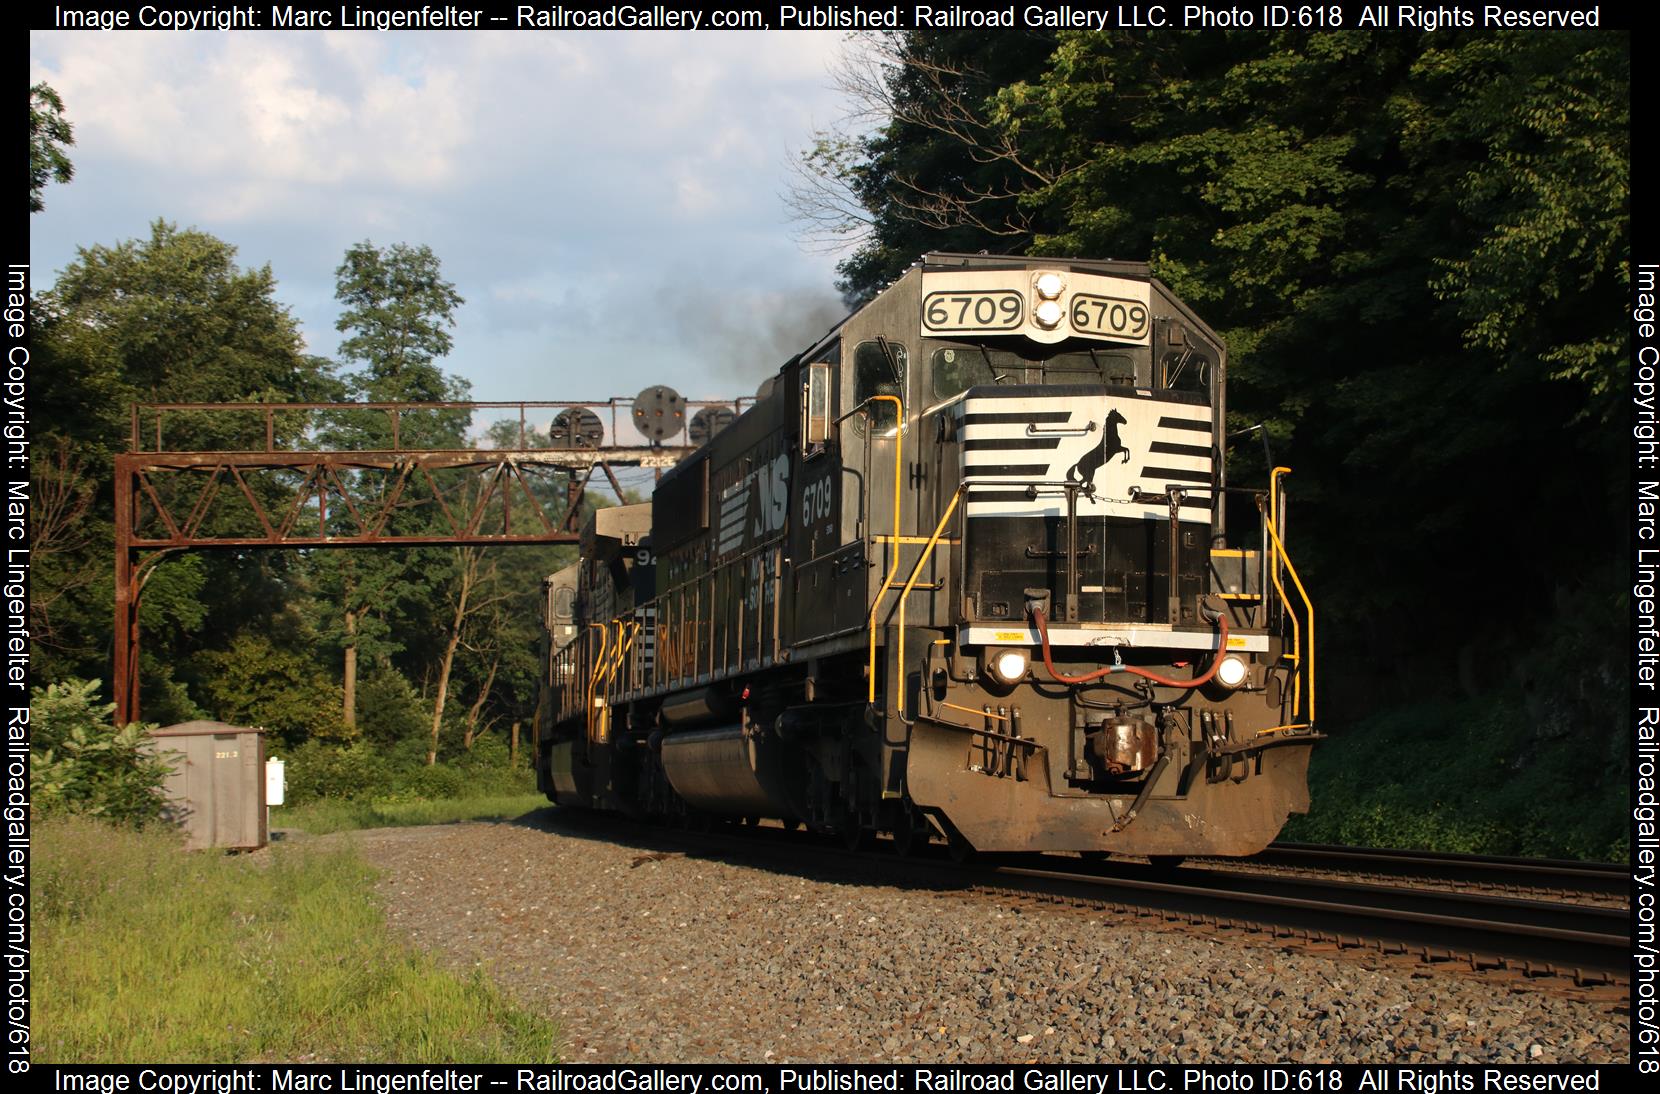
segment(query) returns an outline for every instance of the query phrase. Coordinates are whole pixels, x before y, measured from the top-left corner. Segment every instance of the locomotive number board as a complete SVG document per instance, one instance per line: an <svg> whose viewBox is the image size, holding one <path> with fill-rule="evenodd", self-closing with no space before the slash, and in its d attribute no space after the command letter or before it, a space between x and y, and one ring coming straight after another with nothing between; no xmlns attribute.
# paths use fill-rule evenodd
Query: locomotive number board
<svg viewBox="0 0 1660 1094"><path fill-rule="evenodd" d="M936 333L975 332L984 331L1005 332L1018 329L1023 323L1025 308L1021 293L1014 291L990 291L934 292L924 298L924 330Z"/></svg>
<svg viewBox="0 0 1660 1094"><path fill-rule="evenodd" d="M1135 300L1109 297L1080 292L1072 295L1069 313L1073 328L1079 333L1100 335L1118 340L1139 341L1145 337L1149 326L1149 312L1146 304Z"/></svg>
<svg viewBox="0 0 1660 1094"><path fill-rule="evenodd" d="M1062 287L1057 295L1045 298L1037 290L1038 270L977 270L923 272L921 331L922 336L1019 335L1041 343L1056 343L1073 336L1130 344L1149 344L1151 331L1150 285L1142 281L1060 270ZM1054 299L1059 311L1050 327L1037 322L1036 308L1046 299Z"/></svg>

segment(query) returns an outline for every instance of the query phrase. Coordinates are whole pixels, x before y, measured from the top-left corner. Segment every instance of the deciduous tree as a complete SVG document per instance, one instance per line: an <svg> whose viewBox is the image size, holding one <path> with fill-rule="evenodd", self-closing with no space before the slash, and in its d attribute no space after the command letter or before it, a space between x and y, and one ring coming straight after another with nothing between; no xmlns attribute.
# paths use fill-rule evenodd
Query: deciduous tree
<svg viewBox="0 0 1660 1094"><path fill-rule="evenodd" d="M63 148L74 144L73 127L63 114L64 108L60 96L43 81L29 88L29 212L34 213L44 209L43 192L48 181L67 183L73 178L74 168Z"/></svg>
<svg viewBox="0 0 1660 1094"><path fill-rule="evenodd" d="M367 240L349 248L336 272L336 297L343 307L336 328L346 335L339 347L340 357L361 367L344 377L352 394L367 402L431 402L464 400L469 390L465 381L447 376L436 362L451 349L450 329L463 298L442 275L441 264L429 247L398 243L384 249ZM356 725L360 655L389 656L406 648L396 625L404 611L438 607L438 575L448 571L450 561L443 551L381 551L373 552L318 552L313 565L318 590L338 606L337 620L318 628L341 647L343 663L343 716L348 726ZM465 446L466 412L399 412L397 442L403 448L459 448ZM328 425L323 438L333 446L351 449L390 448L393 440L391 418L357 412ZM412 483L389 526L392 531L409 532L434 521L434 502L423 482Z"/></svg>
<svg viewBox="0 0 1660 1094"><path fill-rule="evenodd" d="M446 376L435 362L448 354L453 342L447 330L455 325L455 311L465 302L452 283L443 278L439 260L429 247L397 243L383 249L366 240L349 248L336 274L336 297L343 307L335 327L346 335L337 350L342 360L360 362L363 368L348 377L358 395L369 401L440 401L464 398L464 383Z"/></svg>
<svg viewBox="0 0 1660 1094"><path fill-rule="evenodd" d="M146 238L83 248L38 300L31 405L38 450L71 453L70 459L43 459L35 465L33 494L49 547L35 573L34 601L50 610L50 625L36 636L35 666L44 678L106 675L112 618L113 456L127 445L131 403L302 400L326 397L336 391L329 362L305 353L295 319L277 299L271 269L239 267L234 246L206 233L157 220ZM167 560L150 572L143 608L149 715L165 720L197 713L183 687L198 674L189 661L197 650L224 648L241 629L260 629L280 607L282 598L252 597L226 613L208 613L194 593L211 587L233 598L240 590L268 588L266 561L223 552ZM239 448L251 423L170 420L169 442Z"/></svg>

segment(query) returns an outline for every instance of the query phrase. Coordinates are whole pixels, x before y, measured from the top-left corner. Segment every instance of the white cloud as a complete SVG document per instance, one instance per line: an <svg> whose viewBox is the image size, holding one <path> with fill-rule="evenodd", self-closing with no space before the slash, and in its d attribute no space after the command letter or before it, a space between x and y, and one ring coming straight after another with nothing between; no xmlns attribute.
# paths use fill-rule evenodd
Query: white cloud
<svg viewBox="0 0 1660 1094"><path fill-rule="evenodd" d="M77 129L77 145L124 163L124 173L180 195L209 222L234 223L306 207L308 188L370 185L404 188L440 187L456 178L457 154L466 134L447 72L417 88L391 72L343 85L320 79L317 43L258 35L217 37L218 48L199 48L197 36L112 34L66 36L52 70L37 65L35 78L48 77L64 97Z"/></svg>
<svg viewBox="0 0 1660 1094"><path fill-rule="evenodd" d="M840 106L825 72L842 36L832 33L245 33L193 35L45 32L31 36L31 80L46 79L61 93L76 130L76 179L47 191L47 210L31 222L31 251L42 274L69 261L74 246L130 238L158 215L216 233L237 246L246 265L273 263L281 288L319 353L333 346L333 272L346 245L365 238L429 244L466 298L449 367L470 376L479 398L549 397L553 386L598 382L592 372L564 378L549 370L549 360L606 361L606 384L644 386L670 357L693 371L688 391L731 381L732 324L747 311L718 288L766 280L771 315L798 297L815 319L829 297L830 263L798 254L780 201L785 163ZM710 308L676 307L687 286L707 295ZM767 367L776 367L777 322L768 321Z"/></svg>
<svg viewBox="0 0 1660 1094"><path fill-rule="evenodd" d="M683 169L676 174L674 187L675 191L675 208L678 213L685 215L696 215L708 212L718 205L718 196L714 190L709 187L694 170Z"/></svg>

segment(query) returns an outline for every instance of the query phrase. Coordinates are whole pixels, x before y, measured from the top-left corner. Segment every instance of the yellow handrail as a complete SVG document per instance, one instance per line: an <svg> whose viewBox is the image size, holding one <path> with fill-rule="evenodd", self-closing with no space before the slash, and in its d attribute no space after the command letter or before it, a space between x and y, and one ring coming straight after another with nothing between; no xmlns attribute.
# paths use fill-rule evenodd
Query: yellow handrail
<svg viewBox="0 0 1660 1094"><path fill-rule="evenodd" d="M1301 625L1296 613L1290 609L1289 597L1280 578L1279 567L1281 552L1277 549L1272 552L1269 567L1269 575L1290 620L1293 633L1293 651L1287 655L1297 666L1292 678L1293 696L1292 710L1295 717L1300 711L1301 689ZM1273 543L1278 543L1278 537L1273 531L1272 518L1265 514L1264 522L1273 538Z"/></svg>
<svg viewBox="0 0 1660 1094"><path fill-rule="evenodd" d="M618 619L618 647L613 653L605 684L608 695L615 684L632 649L633 642L644 625L636 621Z"/></svg>
<svg viewBox="0 0 1660 1094"><path fill-rule="evenodd" d="M609 630L605 623L588 623L587 628L597 628L600 632L600 646L591 663L589 681L585 696L585 734L589 740L593 740L593 723L594 695L601 671L603 659L609 643Z"/></svg>
<svg viewBox="0 0 1660 1094"><path fill-rule="evenodd" d="M613 620L617 627L617 643L603 670L604 674L604 695L608 698L613 685L624 660L632 646L633 640L642 624L620 619ZM607 724L598 739L604 741L610 738Z"/></svg>
<svg viewBox="0 0 1660 1094"><path fill-rule="evenodd" d="M898 612L897 666L900 676L899 686L896 691L895 708L899 717L903 719L904 696L905 616L907 600L931 554L939 541L967 486L959 485L926 544L899 596Z"/></svg>
<svg viewBox="0 0 1660 1094"><path fill-rule="evenodd" d="M903 436L905 423L903 401L896 395L873 395L865 402L890 401L896 405L896 419L894 463L893 516L892 534L896 537L900 534L901 511L900 498L903 464L902 456ZM899 544L895 542L892 546L892 564L886 577L878 589L872 603L868 624L869 636L868 701L874 705L876 694L876 619L881 600L897 572L899 561Z"/></svg>
<svg viewBox="0 0 1660 1094"><path fill-rule="evenodd" d="M1315 658L1316 648L1315 615L1312 603L1275 527L1278 509L1265 522L1278 558L1292 578L1308 617L1308 651L1306 663L1308 679L1309 702L1308 723L1315 723ZM1293 623L1299 687L1294 691L1293 718L1300 712L1300 680L1303 666L1296 615L1290 612ZM1290 473L1291 468L1275 467L1271 475L1271 505L1277 497L1277 481L1280 475ZM1277 566L1272 568L1275 585L1284 601L1288 601L1278 575Z"/></svg>

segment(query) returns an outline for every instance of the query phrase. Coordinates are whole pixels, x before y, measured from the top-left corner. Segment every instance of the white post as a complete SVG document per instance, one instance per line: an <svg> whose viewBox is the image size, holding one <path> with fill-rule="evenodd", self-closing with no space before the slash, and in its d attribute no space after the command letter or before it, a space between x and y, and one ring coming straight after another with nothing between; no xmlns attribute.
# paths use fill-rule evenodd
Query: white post
<svg viewBox="0 0 1660 1094"><path fill-rule="evenodd" d="M285 779L284 763L281 759L271 758L265 762L265 794L267 813L267 834L271 831L270 820L270 810L272 806L284 804Z"/></svg>

